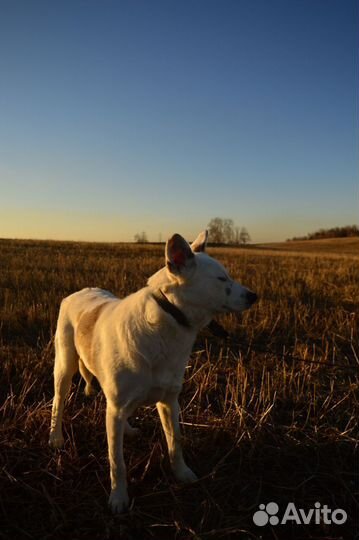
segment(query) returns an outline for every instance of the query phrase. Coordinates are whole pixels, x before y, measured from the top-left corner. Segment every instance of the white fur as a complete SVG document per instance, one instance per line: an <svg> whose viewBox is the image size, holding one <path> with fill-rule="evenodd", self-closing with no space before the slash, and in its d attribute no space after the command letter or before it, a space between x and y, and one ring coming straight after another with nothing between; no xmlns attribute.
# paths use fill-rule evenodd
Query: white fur
<svg viewBox="0 0 359 540"><path fill-rule="evenodd" d="M56 352L54 373L55 385L50 436L50 444L55 447L63 445L62 426L62 416L65 397L70 387L73 374L79 369L86 382L86 393L91 393L91 380L93 375L98 379L107 401L106 420L111 478L111 492L109 504L114 513L123 511L128 505L126 471L123 455L123 435L135 432L126 421L138 406L156 404L167 441L170 461L175 477L182 482L196 481L196 476L186 464L183 458L180 439L178 396L181 390L184 372L198 331L209 323L214 315L222 312L241 311L252 305L254 295L247 289L230 279L226 270L221 264L204 253L207 234L202 232L191 247L177 234L167 241L166 250L167 267L161 269L148 280L148 286L121 300L106 291L96 288L86 288L65 298L61 305L55 339ZM152 293L162 290L169 301L180 309L190 322L190 328L182 327L172 315L163 310L153 298Z"/></svg>

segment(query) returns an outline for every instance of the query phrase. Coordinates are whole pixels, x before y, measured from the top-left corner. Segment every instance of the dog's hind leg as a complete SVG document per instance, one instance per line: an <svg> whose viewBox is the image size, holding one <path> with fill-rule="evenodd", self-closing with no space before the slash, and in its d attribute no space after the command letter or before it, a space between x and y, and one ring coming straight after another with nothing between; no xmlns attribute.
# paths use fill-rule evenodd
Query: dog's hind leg
<svg viewBox="0 0 359 540"><path fill-rule="evenodd" d="M89 371L81 359L79 359L79 370L81 375L85 381L86 383L85 389L84 391L86 396L94 395L95 391L92 385L93 374Z"/></svg>
<svg viewBox="0 0 359 540"><path fill-rule="evenodd" d="M62 418L65 399L71 386L72 377L78 369L79 365L77 352L74 343L74 332L71 324L67 323L66 325L58 327L55 338L55 348L54 385L54 396L52 410L51 425L49 443L53 447L58 448L62 446L64 441L62 431Z"/></svg>

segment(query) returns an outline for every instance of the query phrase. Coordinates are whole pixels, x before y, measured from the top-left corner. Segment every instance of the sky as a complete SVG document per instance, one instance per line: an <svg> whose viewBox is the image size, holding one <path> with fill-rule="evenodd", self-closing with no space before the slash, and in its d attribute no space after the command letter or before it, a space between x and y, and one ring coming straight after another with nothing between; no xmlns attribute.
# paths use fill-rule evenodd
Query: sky
<svg viewBox="0 0 359 540"><path fill-rule="evenodd" d="M135 234L145 231L150 241L164 240L175 231L192 240L214 217L231 218L238 227L246 226L254 242L280 241L325 227L359 223L358 51L359 5L355 0L76 0L56 2L32 0L0 0L0 237L105 241L132 241Z"/></svg>

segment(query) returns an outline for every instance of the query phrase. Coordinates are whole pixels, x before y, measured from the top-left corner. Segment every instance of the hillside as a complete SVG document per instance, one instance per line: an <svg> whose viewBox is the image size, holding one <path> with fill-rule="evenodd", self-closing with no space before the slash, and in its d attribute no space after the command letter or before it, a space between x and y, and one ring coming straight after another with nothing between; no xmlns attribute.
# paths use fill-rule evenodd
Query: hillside
<svg viewBox="0 0 359 540"><path fill-rule="evenodd" d="M331 254L359 256L359 237L350 237L348 238L335 238L315 240L293 241L279 243L257 244L253 247L261 249L267 249L276 251L291 252L305 252L313 254L315 253L322 254L326 253Z"/></svg>

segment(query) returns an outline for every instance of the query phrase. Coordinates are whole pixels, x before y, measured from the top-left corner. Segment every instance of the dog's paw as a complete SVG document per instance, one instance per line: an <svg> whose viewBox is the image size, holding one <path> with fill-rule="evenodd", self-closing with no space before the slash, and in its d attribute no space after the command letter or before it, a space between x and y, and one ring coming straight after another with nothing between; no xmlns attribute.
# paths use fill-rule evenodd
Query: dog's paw
<svg viewBox="0 0 359 540"><path fill-rule="evenodd" d="M61 433L60 435L54 432L52 433L50 433L48 444L53 448L62 448L62 447L64 443L64 439Z"/></svg>
<svg viewBox="0 0 359 540"><path fill-rule="evenodd" d="M183 466L177 468L173 470L176 479L178 482L187 484L195 482L199 479L198 478L194 472L185 464L181 465Z"/></svg>
<svg viewBox="0 0 359 540"><path fill-rule="evenodd" d="M117 514L125 512L128 508L129 504L129 499L126 488L121 490L116 490L111 492L108 503L110 509L113 514Z"/></svg>

